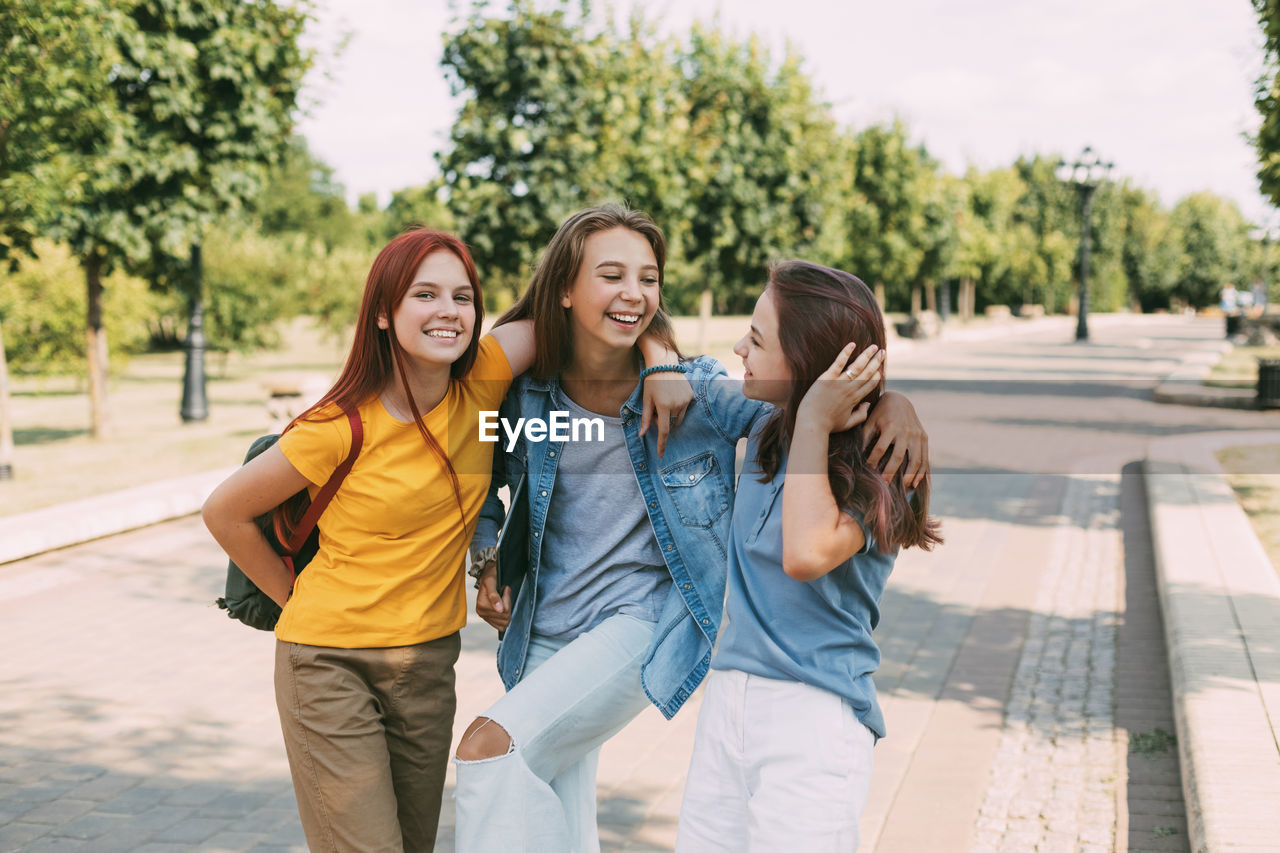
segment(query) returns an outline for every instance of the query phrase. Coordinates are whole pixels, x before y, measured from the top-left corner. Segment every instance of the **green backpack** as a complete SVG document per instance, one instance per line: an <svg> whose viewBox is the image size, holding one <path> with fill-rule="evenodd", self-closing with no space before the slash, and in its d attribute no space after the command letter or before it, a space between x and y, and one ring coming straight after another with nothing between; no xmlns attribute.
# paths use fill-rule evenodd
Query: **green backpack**
<svg viewBox="0 0 1280 853"><path fill-rule="evenodd" d="M316 523L350 470L361 449L363 438L362 424L357 413L345 412L351 426L352 440L350 452L312 501L306 489L301 490L272 511L259 516L255 520L268 542L293 571L295 578L317 553L319 534ZM228 561L224 596L216 599L217 606L227 611L228 616L256 629L273 631L282 609L252 582L233 561ZM277 433L259 437L252 443L244 459L245 464L274 445L281 438Z"/></svg>

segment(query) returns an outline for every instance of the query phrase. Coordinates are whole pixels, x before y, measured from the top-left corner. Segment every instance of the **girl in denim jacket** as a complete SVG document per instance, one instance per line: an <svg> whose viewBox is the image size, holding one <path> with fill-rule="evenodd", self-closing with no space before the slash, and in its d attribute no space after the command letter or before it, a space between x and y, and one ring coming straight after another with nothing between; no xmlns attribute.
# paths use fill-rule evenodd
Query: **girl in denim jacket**
<svg viewBox="0 0 1280 853"><path fill-rule="evenodd" d="M703 358L666 365L650 379L689 381L695 397L666 445L646 431L637 386L644 366L633 345L643 330L675 349L661 300L666 245L661 231L643 214L609 205L583 211L566 220L549 245L524 297L498 323L532 318L539 346L534 367L513 385L500 413L505 420L548 419L554 411L604 421L603 441L531 440L528 431L495 460L493 483L472 550L479 555L477 614L504 633L498 652L499 672L509 692L469 726L457 750L457 850L462 851L597 851L595 768L599 747L650 703L671 718L707 674L723 601L735 446L770 407L742 396L717 362ZM495 568L485 561L504 513L496 489L521 484L528 498L530 567L517 595L498 590ZM906 399L898 398L874 413L889 441L918 450L923 433Z"/></svg>
<svg viewBox="0 0 1280 853"><path fill-rule="evenodd" d="M878 603L899 547L931 548L941 541L928 515L929 481L927 475L910 491L900 475L887 480L862 452L863 421L881 393L884 349L883 317L868 288L848 273L794 260L776 266L753 314L750 332L734 347L746 366L743 393L777 407L751 433L731 525L726 626L720 639L700 713L678 832L677 851L853 851L858 846L858 821L870 784L873 744L885 732L872 678L880 657L871 635L879 618Z"/></svg>

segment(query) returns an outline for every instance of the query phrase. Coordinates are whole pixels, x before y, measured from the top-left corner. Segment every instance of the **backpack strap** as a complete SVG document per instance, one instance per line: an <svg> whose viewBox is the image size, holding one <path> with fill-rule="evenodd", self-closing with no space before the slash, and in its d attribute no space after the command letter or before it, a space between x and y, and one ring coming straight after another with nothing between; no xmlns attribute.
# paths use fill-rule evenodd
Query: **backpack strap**
<svg viewBox="0 0 1280 853"><path fill-rule="evenodd" d="M296 556L316 525L319 519L352 467L361 449L363 441L363 427L358 412L346 411L345 413L350 423L352 438L350 451L342 463L338 466L311 503L286 543L285 547L289 558ZM292 570L292 558L286 561Z"/></svg>

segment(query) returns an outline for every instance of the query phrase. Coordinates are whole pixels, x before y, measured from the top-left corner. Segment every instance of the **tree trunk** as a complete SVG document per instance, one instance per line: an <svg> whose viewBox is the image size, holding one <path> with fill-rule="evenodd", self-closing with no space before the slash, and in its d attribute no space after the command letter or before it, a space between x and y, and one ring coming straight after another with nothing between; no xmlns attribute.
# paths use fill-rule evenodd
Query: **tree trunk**
<svg viewBox="0 0 1280 853"><path fill-rule="evenodd" d="M87 295L87 313L86 336L91 412L92 435L96 440L111 437L111 421L108 402L108 345L106 333L102 323L102 259L96 251L92 251L82 260L86 273Z"/></svg>
<svg viewBox="0 0 1280 853"><path fill-rule="evenodd" d="M918 284L913 284L911 290L910 313L913 317L919 314L922 306L921 291L921 286Z"/></svg>
<svg viewBox="0 0 1280 853"><path fill-rule="evenodd" d="M696 353L700 355L707 353L709 348L709 325L712 313L712 289L708 288L701 291L699 306L699 320Z"/></svg>
<svg viewBox="0 0 1280 853"><path fill-rule="evenodd" d="M962 319L967 320L973 319L975 312L975 285L972 279L966 278L961 280L959 299L959 312Z"/></svg>
<svg viewBox="0 0 1280 853"><path fill-rule="evenodd" d="M185 360L183 393L179 416L186 423L206 421L209 413L207 403L205 361L205 339L203 329L202 245L196 242L191 248L189 321L185 347Z"/></svg>
<svg viewBox="0 0 1280 853"><path fill-rule="evenodd" d="M925 286L925 304L926 310L934 313L938 313L938 285L933 282Z"/></svg>
<svg viewBox="0 0 1280 853"><path fill-rule="evenodd" d="M882 282L877 282L874 288L874 296L882 311L882 312L886 311L885 292L884 286Z"/></svg>
<svg viewBox="0 0 1280 853"><path fill-rule="evenodd" d="M0 323L0 481L14 478L12 464L14 448L10 415L10 393L6 359L4 349L2 323Z"/></svg>

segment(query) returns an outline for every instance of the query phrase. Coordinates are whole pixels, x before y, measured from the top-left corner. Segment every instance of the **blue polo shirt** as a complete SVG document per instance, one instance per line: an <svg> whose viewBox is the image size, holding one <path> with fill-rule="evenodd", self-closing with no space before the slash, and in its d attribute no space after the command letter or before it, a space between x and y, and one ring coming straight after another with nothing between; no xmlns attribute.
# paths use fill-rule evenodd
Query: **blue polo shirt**
<svg viewBox="0 0 1280 853"><path fill-rule="evenodd" d="M760 429L754 430L748 442L744 468L738 483L730 533L727 596L721 634L711 669L736 670L773 679L797 681L832 692L848 700L858 719L880 737L886 734L871 675L879 666L880 653L871 635L879 620L878 604L898 551L881 555L868 533L864 549L821 578L806 583L789 578L782 568L782 490L786 468L785 459L776 478L763 484L756 458Z"/></svg>

